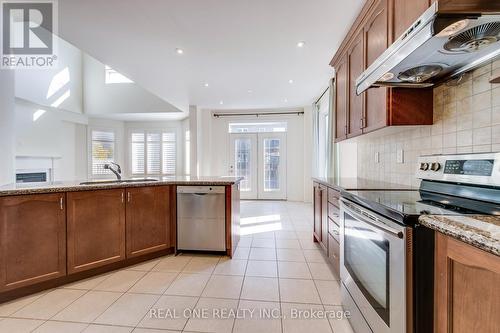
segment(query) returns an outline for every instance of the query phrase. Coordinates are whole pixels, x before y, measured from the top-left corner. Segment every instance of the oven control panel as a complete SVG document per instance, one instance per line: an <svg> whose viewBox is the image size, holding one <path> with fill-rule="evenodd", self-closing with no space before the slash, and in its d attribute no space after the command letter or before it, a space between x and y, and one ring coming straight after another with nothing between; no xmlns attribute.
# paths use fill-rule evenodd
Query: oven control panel
<svg viewBox="0 0 500 333"><path fill-rule="evenodd" d="M474 184L480 184L496 186L500 186L500 153L478 153L480 154L452 155L430 155L418 157L417 178L424 179L458 182Z"/></svg>

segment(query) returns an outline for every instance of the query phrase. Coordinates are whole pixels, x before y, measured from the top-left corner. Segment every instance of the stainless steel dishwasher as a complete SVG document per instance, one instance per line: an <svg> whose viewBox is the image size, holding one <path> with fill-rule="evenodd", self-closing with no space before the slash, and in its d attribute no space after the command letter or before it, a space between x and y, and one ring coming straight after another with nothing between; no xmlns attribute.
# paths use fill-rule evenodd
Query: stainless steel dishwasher
<svg viewBox="0 0 500 333"><path fill-rule="evenodd" d="M225 186L177 186L177 250L191 250L222 251L226 251L225 232Z"/></svg>

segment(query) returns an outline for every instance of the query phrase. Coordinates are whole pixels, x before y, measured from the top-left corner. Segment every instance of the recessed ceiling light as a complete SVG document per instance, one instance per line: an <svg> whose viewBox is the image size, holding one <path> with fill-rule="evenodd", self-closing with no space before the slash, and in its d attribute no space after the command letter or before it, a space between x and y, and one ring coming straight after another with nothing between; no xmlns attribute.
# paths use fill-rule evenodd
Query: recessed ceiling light
<svg viewBox="0 0 500 333"><path fill-rule="evenodd" d="M218 103L221 105L225 104L224 103L222 100Z"/></svg>
<svg viewBox="0 0 500 333"><path fill-rule="evenodd" d="M293 79L290 79L288 82L291 84L293 84L294 83Z"/></svg>
<svg viewBox="0 0 500 333"><path fill-rule="evenodd" d="M254 92L251 90L246 91L249 93L250 93Z"/></svg>
<svg viewBox="0 0 500 333"><path fill-rule="evenodd" d="M176 53L180 55L184 53L184 50L180 48L176 48Z"/></svg>
<svg viewBox="0 0 500 333"><path fill-rule="evenodd" d="M297 47L302 48L305 46L305 41L300 41L297 43Z"/></svg>
<svg viewBox="0 0 500 333"><path fill-rule="evenodd" d="M286 99L285 97L284 102L287 103L288 101L287 97Z"/></svg>
<svg viewBox="0 0 500 333"><path fill-rule="evenodd" d="M204 87L209 87L209 83L204 83Z"/></svg>

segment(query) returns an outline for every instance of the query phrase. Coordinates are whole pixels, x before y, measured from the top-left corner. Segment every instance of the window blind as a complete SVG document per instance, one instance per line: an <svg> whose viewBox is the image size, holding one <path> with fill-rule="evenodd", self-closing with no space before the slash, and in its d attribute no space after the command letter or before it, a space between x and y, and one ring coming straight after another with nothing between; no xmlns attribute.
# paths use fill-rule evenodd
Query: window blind
<svg viewBox="0 0 500 333"><path fill-rule="evenodd" d="M131 133L131 156L132 174L137 175L174 175L176 172L176 137L175 132L145 131L135 131Z"/></svg>
<svg viewBox="0 0 500 333"><path fill-rule="evenodd" d="M115 133L112 131L107 131L93 130L91 133L91 143L92 147L91 162L92 175L106 175L111 173L111 171L104 169L104 165L111 162L114 162L115 138Z"/></svg>

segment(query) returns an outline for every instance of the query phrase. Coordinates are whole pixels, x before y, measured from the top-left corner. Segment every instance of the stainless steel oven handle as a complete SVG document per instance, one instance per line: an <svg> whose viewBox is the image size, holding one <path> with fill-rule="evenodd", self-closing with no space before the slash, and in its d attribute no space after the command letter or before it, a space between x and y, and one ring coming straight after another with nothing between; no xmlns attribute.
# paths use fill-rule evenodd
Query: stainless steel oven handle
<svg viewBox="0 0 500 333"><path fill-rule="evenodd" d="M365 212L361 209L356 206L358 205L353 204L348 201L341 198L341 201L347 211L351 214L357 219L367 223L376 228L385 232L387 232L401 239L405 238L403 232L392 227L388 225L374 215Z"/></svg>

